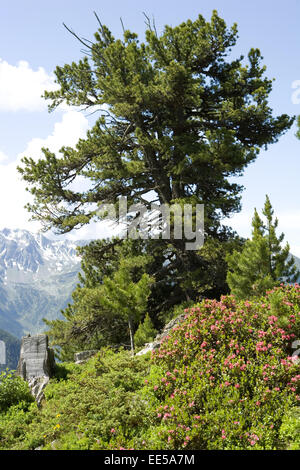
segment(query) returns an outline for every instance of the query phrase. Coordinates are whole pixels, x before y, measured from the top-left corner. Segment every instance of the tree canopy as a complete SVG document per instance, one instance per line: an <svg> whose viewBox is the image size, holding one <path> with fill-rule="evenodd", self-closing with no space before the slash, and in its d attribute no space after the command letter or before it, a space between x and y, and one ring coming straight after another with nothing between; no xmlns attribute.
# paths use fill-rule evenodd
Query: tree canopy
<svg viewBox="0 0 300 470"><path fill-rule="evenodd" d="M242 186L232 181L231 177L241 175L246 167L257 158L260 150L277 141L280 136L291 127L294 120L285 114L275 117L267 101L272 88L272 80L267 78L259 49L251 49L247 56L233 57L232 49L237 41L237 24L229 28L214 10L209 22L200 15L193 21L188 20L174 27L165 26L160 35L148 19L143 42L134 32L124 30L123 38L115 38L107 26L103 25L97 16L99 27L92 41L85 40L69 30L86 48L86 54L80 61L56 67L55 74L59 88L55 91L46 91L44 95L49 102L49 111L53 110L62 103L99 112L99 117L84 139L80 139L75 148L65 147L57 154L43 148L43 157L37 161L33 156L24 157L19 170L35 200L27 206L33 217L43 223L45 230L51 228L62 234L87 224L92 220L103 220L97 208L102 204L113 204L117 210L121 196L127 198L128 205L143 203L148 209L154 200L158 205L187 204L205 204L205 245L201 250L190 252L185 250L185 240L176 240L171 230L170 240L152 240L144 245L155 252L161 263L155 274L163 284L154 284L153 289L166 285L165 279L170 279L165 294L170 304L196 298L200 287L203 294L217 296L226 291L224 252L237 238L230 230L222 225L222 219L239 210ZM101 247L109 251L112 244L104 242Z"/></svg>
<svg viewBox="0 0 300 470"><path fill-rule="evenodd" d="M291 126L293 119L285 115L273 117L267 99L272 89L272 81L265 77L265 66L261 65L262 57L259 49L251 49L246 64L243 56L230 60L230 53L237 40L237 26L228 27L215 10L209 23L201 15L194 21L189 20L175 27L166 26L160 36L149 22L146 30L145 42L140 42L136 34L126 29L123 39L115 39L107 27L100 23L94 42L81 40L87 48L87 55L77 63L73 62L55 70L56 79L59 89L45 93L45 98L51 102L48 109L53 110L63 102L71 106L84 106L90 109L102 109L101 115L85 139L80 139L76 148L63 147L59 156L44 148L44 157L37 162L31 157L25 157L20 171L36 201L28 207L34 217L49 227L65 232L89 222L93 217L97 217L93 203L118 203L117 197L126 196L129 204L141 202L147 204L146 194L153 191L160 204L180 200L204 203L208 222L207 231L216 230L220 218L238 210L241 187L229 181L229 177L241 174L246 166L255 160L261 148L277 141L279 136ZM81 177L90 183L89 190L75 191L71 185Z"/></svg>

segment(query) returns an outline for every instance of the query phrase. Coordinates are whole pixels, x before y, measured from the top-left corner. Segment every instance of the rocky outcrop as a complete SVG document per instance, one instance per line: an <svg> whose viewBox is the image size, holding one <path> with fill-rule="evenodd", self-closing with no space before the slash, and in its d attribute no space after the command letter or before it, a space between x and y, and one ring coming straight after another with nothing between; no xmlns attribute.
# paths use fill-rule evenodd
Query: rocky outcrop
<svg viewBox="0 0 300 470"><path fill-rule="evenodd" d="M32 336L29 335L22 338L21 345L20 357L17 369L17 374L27 381L34 397L39 405L44 397L43 391L54 371L55 364L54 351L48 347L48 335L43 334Z"/></svg>
<svg viewBox="0 0 300 470"><path fill-rule="evenodd" d="M32 394L34 397L36 401L38 406L40 407L43 400L45 398L44 393L44 389L49 382L50 378L45 376L43 377L35 377L28 380L28 384Z"/></svg>
<svg viewBox="0 0 300 470"><path fill-rule="evenodd" d="M171 320L164 328L161 333L159 333L156 337L153 342L149 343L147 343L143 349L136 354L137 355L142 355L159 348L164 339L167 337L173 328L184 320L186 314L182 314L177 317L176 318Z"/></svg>
<svg viewBox="0 0 300 470"><path fill-rule="evenodd" d="M98 350L88 350L84 351L78 352L74 354L74 360L76 364L80 364L85 362L91 357L98 353Z"/></svg>
<svg viewBox="0 0 300 470"><path fill-rule="evenodd" d="M45 376L50 377L53 373L55 363L53 350L48 347L48 335L43 334L32 336L29 335L22 338L21 345L20 357L17 370L18 373L25 381L35 377Z"/></svg>

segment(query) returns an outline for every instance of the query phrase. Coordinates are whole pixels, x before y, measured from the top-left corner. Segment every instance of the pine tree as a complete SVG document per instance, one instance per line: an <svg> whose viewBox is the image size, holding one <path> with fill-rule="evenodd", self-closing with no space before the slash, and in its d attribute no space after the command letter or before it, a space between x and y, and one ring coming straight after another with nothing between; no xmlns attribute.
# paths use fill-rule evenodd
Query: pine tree
<svg viewBox="0 0 300 470"><path fill-rule="evenodd" d="M266 290L278 285L282 282L295 282L300 275L294 263L294 258L289 256L289 246L288 242L283 249L281 245L284 238L284 233L277 237L276 233L276 229L278 225L278 219L273 220L274 213L268 196L267 195L264 207L262 212L266 220L265 224L259 216L256 209L252 220L252 238L246 241L245 245L241 251L234 250L233 253L227 256L228 269L227 278L227 282L233 294L240 299L244 299L253 296L263 295Z"/></svg>
<svg viewBox="0 0 300 470"><path fill-rule="evenodd" d="M138 328L134 336L135 345L138 347L143 347L146 343L150 343L153 340L157 333L157 330L155 329L151 319L148 313L147 313L145 317L143 322L139 324Z"/></svg>
<svg viewBox="0 0 300 470"><path fill-rule="evenodd" d="M237 39L237 26L227 27L225 21L214 11L209 22L200 15L194 21L188 20L175 27L166 26L160 36L149 20L143 43L134 32L126 30L122 39L115 39L110 30L100 22L93 42L87 41L72 33L86 47L88 54L79 61L55 69L58 90L46 92L44 96L50 102L49 110L53 110L62 103L97 111L101 114L85 139L80 139L75 148L63 147L58 155L44 148L42 159L37 160L31 156L25 157L19 169L35 201L27 206L34 219L41 221L46 229L53 229L59 233L65 233L87 224L92 220L102 220L97 210L99 203L114 203L117 212L120 197L127 197L128 205L143 203L149 210L151 202L155 201L159 204L180 204L205 205L205 239L224 243L233 237L231 231L221 225L222 219L239 210L242 186L232 182L231 177L241 175L246 167L257 158L260 150L275 142L292 124L294 119L284 114L273 118L272 109L267 105L273 82L266 77L259 49L251 49L245 61L243 56L233 60L229 57ZM186 239L176 240L171 231L170 240L159 240L162 260L160 272L167 266L168 276L174 275L174 294L168 289L168 302L174 304L183 300L195 299L198 293L194 286L205 282L203 278L208 270L214 271L215 260L202 257L201 250L193 252L185 250ZM212 279L206 291L211 295L219 295L225 288L225 274L221 263L221 272L216 273L217 284ZM80 182L86 181L84 189L80 190Z"/></svg>
<svg viewBox="0 0 300 470"><path fill-rule="evenodd" d="M103 282L100 300L100 304L112 312L112 314L117 314L123 316L126 320L128 324L131 351L134 355L135 344L134 346L134 333L142 315L145 314L147 307L147 301L150 294L150 289L153 279L147 273L143 273L139 280L135 279L135 275L134 271L144 266L147 260L142 256L129 259L122 259L118 270L114 273L112 277L104 277Z"/></svg>
<svg viewBox="0 0 300 470"><path fill-rule="evenodd" d="M147 264L152 261L150 256L144 254L130 257L122 257L117 260L113 259L111 265L115 264L114 272L106 268L102 273L102 278L84 286L79 285L72 294L73 302L62 313L66 320L44 320L49 328L47 332L53 345L59 346L60 350L59 354L60 358L69 358L80 344L86 347L98 349L106 345L129 346L134 354L134 334L141 319L147 311L148 299L154 279L145 272Z"/></svg>
<svg viewBox="0 0 300 470"><path fill-rule="evenodd" d="M64 233L89 222L96 214L90 203L109 202L116 204L118 196L127 196L128 204L145 202L144 194L154 190L160 203L177 201L205 203L209 230L217 230L220 213L225 216L239 209L239 194L242 188L228 180L229 176L239 175L247 165L255 160L261 147L275 142L292 124L294 119L284 115L274 118L266 100L272 88L272 81L264 77L265 67L260 65L262 58L259 49L251 49L248 55L249 65L243 65L244 56L231 62L225 60L237 38L237 25L229 29L215 10L209 23L201 15L193 22L189 20L174 28L167 26L161 36L148 24L145 43L140 43L135 33L125 30L123 40L115 39L107 27L101 24L93 44L85 43L90 55L75 63L56 68L55 73L59 89L45 93L45 98L51 101L50 111L65 101L68 105L85 106L91 109L104 105L109 109L103 113L85 139L80 139L75 149L63 147L59 156L44 148L44 158L38 161L25 157L20 172L31 187L36 203L27 205L34 218L39 220L48 228L54 228ZM71 184L82 176L91 182L90 188L81 192L73 190Z"/></svg>

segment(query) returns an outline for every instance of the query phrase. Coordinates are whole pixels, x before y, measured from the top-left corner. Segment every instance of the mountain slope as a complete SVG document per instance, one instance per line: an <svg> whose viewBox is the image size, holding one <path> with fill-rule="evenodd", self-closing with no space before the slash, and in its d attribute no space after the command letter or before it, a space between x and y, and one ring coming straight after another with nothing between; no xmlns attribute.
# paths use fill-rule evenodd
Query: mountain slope
<svg viewBox="0 0 300 470"><path fill-rule="evenodd" d="M60 317L60 311L65 308L71 298L71 294L78 281L77 277L80 269L80 259L76 253L76 246L85 242L73 242L66 240L53 241L40 234L34 234L24 230L15 230L5 229L0 232L0 328L19 337L29 332L33 334L43 331L45 327L42 318L52 319Z"/></svg>
<svg viewBox="0 0 300 470"><path fill-rule="evenodd" d="M299 271L300 271L300 258L299 258L294 255L292 255L294 259L295 263L296 266Z"/></svg>
<svg viewBox="0 0 300 470"><path fill-rule="evenodd" d="M0 340L5 343L5 356L6 361L3 365L0 361L0 372L8 368L14 370L17 368L20 352L21 341L17 338L3 330L0 329Z"/></svg>

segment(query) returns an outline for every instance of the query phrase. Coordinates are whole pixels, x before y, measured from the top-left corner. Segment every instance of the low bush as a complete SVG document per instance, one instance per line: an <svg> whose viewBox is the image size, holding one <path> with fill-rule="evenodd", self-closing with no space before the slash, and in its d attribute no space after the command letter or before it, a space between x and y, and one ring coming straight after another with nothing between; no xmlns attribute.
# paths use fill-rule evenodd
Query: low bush
<svg viewBox="0 0 300 470"><path fill-rule="evenodd" d="M17 410L12 410L4 415L0 416L0 427L3 431L0 441L0 449L6 448L15 449L33 449L39 447L46 449L84 449L111 448L110 442L115 432L122 433L124 439L129 441L143 428L146 417L145 412L146 405L140 400L139 391L144 385L145 375L149 374L149 357L131 357L129 351L123 351L116 353L110 350L102 350L84 365L68 364L60 364L57 375L45 389L45 404L40 410L31 408L28 414L28 418ZM8 432L9 436L5 436L5 427L14 418L21 433L15 433L15 428Z"/></svg>
<svg viewBox="0 0 300 470"><path fill-rule="evenodd" d="M41 409L29 400L27 383L4 376L0 414L0 449L107 449L200 450L223 449L229 450L252 449L299 449L299 394L300 365L295 346L300 337L300 287L287 285L271 290L263 297L248 301L237 302L233 296L223 296L220 301L206 300L185 310L185 319L175 326L158 349L151 355L132 357L128 351L113 352L110 348L102 350L84 365L60 364L53 379L44 391L46 399Z"/></svg>
<svg viewBox="0 0 300 470"><path fill-rule="evenodd" d="M15 375L13 371L8 370L0 372L0 412L3 412L7 410L12 406L17 405L22 405L23 408L27 408L29 403L33 402L33 398L30 392L27 382Z"/></svg>
<svg viewBox="0 0 300 470"><path fill-rule="evenodd" d="M284 416L282 424L280 430L280 436L279 434L280 440L281 448L289 450L300 450L300 409L295 407L290 409L288 413Z"/></svg>

